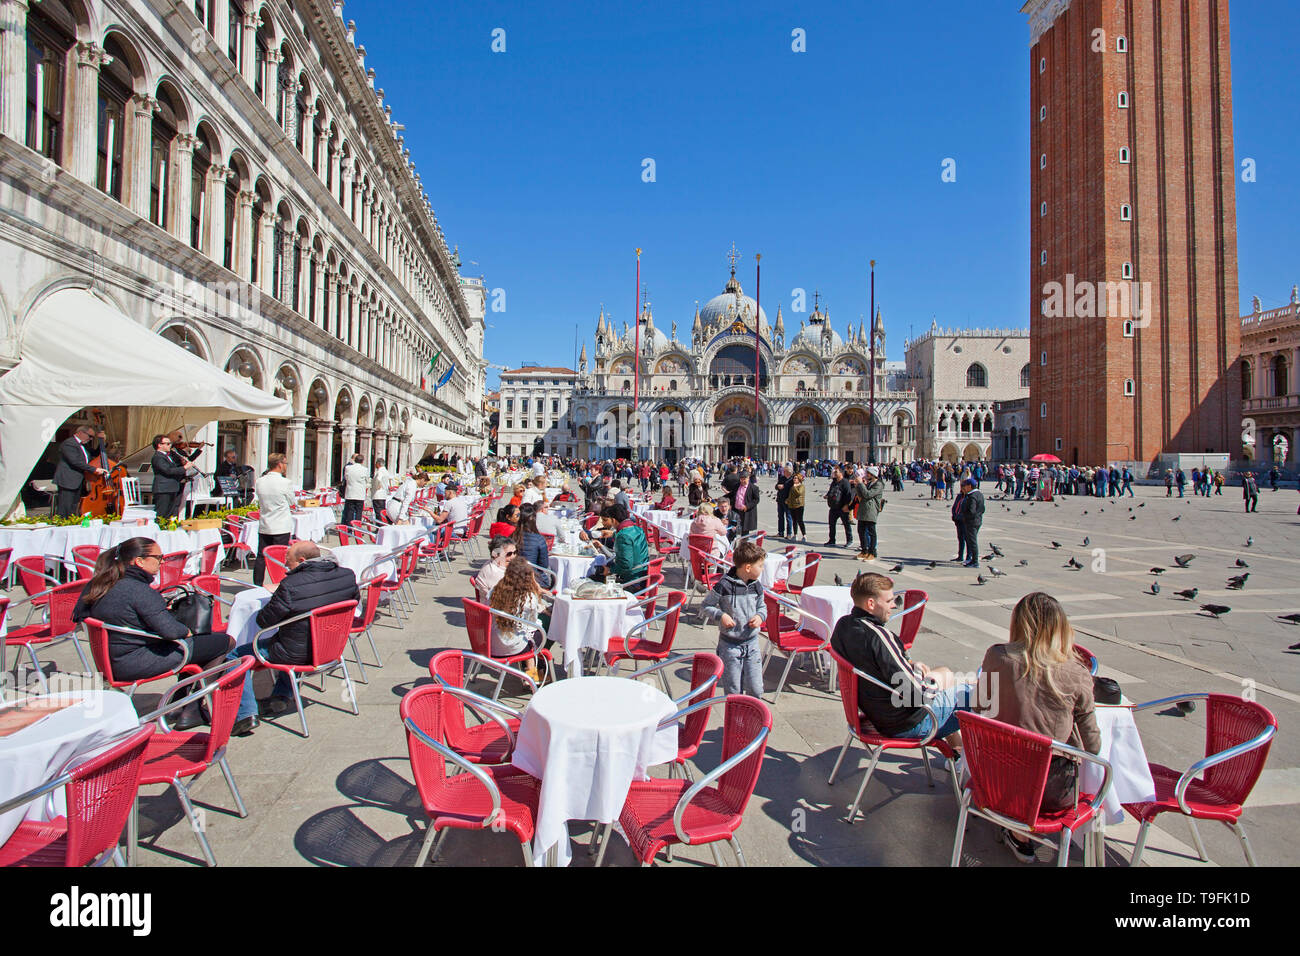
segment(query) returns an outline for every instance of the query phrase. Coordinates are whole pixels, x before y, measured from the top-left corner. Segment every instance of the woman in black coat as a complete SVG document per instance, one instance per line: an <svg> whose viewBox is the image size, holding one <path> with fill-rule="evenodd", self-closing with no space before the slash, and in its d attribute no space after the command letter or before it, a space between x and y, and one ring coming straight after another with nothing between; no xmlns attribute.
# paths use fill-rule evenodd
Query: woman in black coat
<svg viewBox="0 0 1300 956"><path fill-rule="evenodd" d="M537 568L549 570L549 553L546 541L537 529L534 504L528 503L520 506L520 517L513 539L517 546L517 552ZM546 587L552 579L546 577L535 571L540 586Z"/></svg>

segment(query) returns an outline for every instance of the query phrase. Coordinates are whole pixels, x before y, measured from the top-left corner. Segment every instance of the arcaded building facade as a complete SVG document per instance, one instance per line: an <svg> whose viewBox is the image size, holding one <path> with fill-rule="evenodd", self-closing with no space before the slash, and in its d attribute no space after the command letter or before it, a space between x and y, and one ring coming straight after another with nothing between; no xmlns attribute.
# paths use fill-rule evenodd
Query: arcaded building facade
<svg viewBox="0 0 1300 956"><path fill-rule="evenodd" d="M260 472L272 450L289 454L291 480L309 488L332 483L353 451L408 465L410 422L419 418L466 436L482 436L483 283L462 278L401 135L339 2L316 0L202 0L182 3L117 0L0 0L0 370L20 361L23 321L44 298L67 286L92 289L131 319L239 378L291 401L293 418L208 425L206 466L228 447ZM167 414L109 409L109 436L133 451L148 442ZM435 396L432 386L451 360L457 369ZM93 374L94 342L68 344L86 353L88 374ZM444 359L430 376L430 360L441 352Z"/></svg>
<svg viewBox="0 0 1300 956"><path fill-rule="evenodd" d="M1297 450L1300 445L1300 355L1300 288L1292 286L1288 304L1265 311L1258 296L1254 298L1252 312L1241 318L1242 354L1241 378L1242 386L1243 439L1247 457L1261 463L1276 464L1292 472L1297 467Z"/></svg>

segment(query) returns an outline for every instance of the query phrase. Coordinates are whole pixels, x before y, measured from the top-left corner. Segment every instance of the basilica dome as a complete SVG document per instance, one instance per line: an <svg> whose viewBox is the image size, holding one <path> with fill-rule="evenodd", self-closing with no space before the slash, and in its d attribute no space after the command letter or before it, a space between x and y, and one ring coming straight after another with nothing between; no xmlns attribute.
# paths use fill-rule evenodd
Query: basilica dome
<svg viewBox="0 0 1300 956"><path fill-rule="evenodd" d="M791 342L790 351L803 349L815 352L820 352L822 347L822 327L819 322L811 325L803 327ZM843 345L843 339L831 327L830 334L832 346L832 351L838 351Z"/></svg>
<svg viewBox="0 0 1300 956"><path fill-rule="evenodd" d="M745 295L733 272L723 293L711 299L700 308L700 318L705 328L709 329L719 325L729 325L740 319L748 317L745 321L752 321L752 317L757 310L760 323L760 334L765 338L770 338L771 332L765 311L758 307L754 299Z"/></svg>

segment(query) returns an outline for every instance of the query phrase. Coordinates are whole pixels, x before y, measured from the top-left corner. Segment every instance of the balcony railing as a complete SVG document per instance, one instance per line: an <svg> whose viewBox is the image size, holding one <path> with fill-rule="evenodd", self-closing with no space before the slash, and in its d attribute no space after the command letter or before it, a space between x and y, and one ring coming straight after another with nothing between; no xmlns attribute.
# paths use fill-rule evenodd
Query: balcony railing
<svg viewBox="0 0 1300 956"><path fill-rule="evenodd" d="M1287 411L1300 410L1300 393L1285 396L1253 398L1244 400L1243 405L1243 412Z"/></svg>

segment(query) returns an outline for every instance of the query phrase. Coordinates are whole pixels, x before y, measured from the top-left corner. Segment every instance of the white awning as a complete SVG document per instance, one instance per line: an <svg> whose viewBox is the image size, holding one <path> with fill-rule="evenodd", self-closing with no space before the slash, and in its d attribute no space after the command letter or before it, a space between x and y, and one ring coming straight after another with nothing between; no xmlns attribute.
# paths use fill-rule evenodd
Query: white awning
<svg viewBox="0 0 1300 956"><path fill-rule="evenodd" d="M287 418L293 415L289 402L243 382L139 324L87 290L72 289L55 292L38 306L22 330L19 364L0 379L0 506L8 514L24 483L46 449L54 431L79 409L90 407L166 408L175 411L175 427L201 425L214 421L256 418Z"/></svg>
<svg viewBox="0 0 1300 956"><path fill-rule="evenodd" d="M412 418L409 423L412 449L412 462L418 462L427 454L443 449L477 450L482 444L481 438L456 434L445 428L423 420Z"/></svg>

